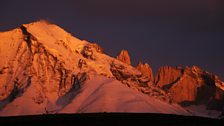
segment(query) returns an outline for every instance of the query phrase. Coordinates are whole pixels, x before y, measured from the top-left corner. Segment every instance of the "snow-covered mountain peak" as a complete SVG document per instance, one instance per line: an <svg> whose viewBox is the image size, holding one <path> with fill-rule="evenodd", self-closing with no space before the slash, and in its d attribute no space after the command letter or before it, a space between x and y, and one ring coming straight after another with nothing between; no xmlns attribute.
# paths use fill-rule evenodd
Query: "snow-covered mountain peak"
<svg viewBox="0 0 224 126"><path fill-rule="evenodd" d="M14 95L13 90L18 90L18 92L25 90L24 85L32 87L28 85L35 85L39 88L46 94L54 94L59 96L64 94L72 88L73 84L71 81L74 75L86 73L97 75L101 75L119 80L126 83L131 82L137 82L137 79L141 77L141 72L131 66L127 65L124 63L103 53L103 49L97 44L77 39L56 25L42 21L36 22L22 25L21 27L11 31L12 32L4 32L0 34L1 40L1 45L0 49L2 58L4 59L0 66L1 72L1 87L2 93L1 100L11 99L10 94ZM135 88L139 87L138 84L131 83L129 86Z"/></svg>

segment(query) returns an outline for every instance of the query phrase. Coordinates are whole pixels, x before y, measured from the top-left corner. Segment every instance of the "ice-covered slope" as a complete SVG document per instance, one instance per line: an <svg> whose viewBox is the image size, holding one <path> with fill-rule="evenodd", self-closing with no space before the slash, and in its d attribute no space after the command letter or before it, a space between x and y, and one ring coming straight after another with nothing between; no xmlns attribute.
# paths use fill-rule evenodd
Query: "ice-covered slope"
<svg viewBox="0 0 224 126"><path fill-rule="evenodd" d="M124 85L118 81L113 79L109 79L104 77L95 77L95 78L91 80L86 82L78 95L64 108L59 112L66 113L75 113L96 112L141 112L145 113L149 112L154 113L166 113L173 114L190 115L188 112L176 104L169 104L158 100L152 97L147 96L147 95L132 89L128 88Z"/></svg>

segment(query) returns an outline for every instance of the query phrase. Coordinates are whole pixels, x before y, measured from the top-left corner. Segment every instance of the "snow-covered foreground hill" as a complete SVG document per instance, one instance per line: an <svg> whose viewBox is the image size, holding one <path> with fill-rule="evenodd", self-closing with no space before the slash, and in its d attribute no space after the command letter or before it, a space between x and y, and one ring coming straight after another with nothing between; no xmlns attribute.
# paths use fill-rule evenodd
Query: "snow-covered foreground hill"
<svg viewBox="0 0 224 126"><path fill-rule="evenodd" d="M80 84L80 88L75 89L64 96L56 100L54 103L50 101L47 103L39 105L34 102L30 96L33 92L32 88L30 88L21 96L17 98L12 102L6 105L1 111L1 115L20 115L35 114L70 113L87 113L110 112L127 112L132 113L130 112L139 113L164 113L171 114L188 115L192 115L177 104L169 104L158 100L152 97L150 97L142 93L127 87L118 81L116 80L103 77L94 77L94 78L81 85Z"/></svg>
<svg viewBox="0 0 224 126"><path fill-rule="evenodd" d="M26 24L14 30L0 33L0 116L25 115L63 113L121 112L160 113L184 115L190 115L216 117L220 114L220 110L213 113L206 109L194 109L198 107L182 107L175 101L191 100L195 100L196 95L195 86L190 87L188 82L189 78L192 83L198 84L198 80L206 84L208 79L212 80L213 76L204 72L194 72L195 78L191 79L192 73L191 68L185 73L181 73L182 69L175 69L176 72L170 68L161 69L162 73L157 75L156 84L153 76L151 67L147 64L139 63L137 67L131 66L130 58L127 52L123 51L117 59L104 54L103 49L97 44L88 42L74 37L56 25L44 21L40 21L29 24ZM205 96L212 99L212 106L218 105L222 107L222 104L218 104L222 99L223 90L219 88L215 91L216 87L214 85L212 89L215 93L215 98L213 98L213 93ZM191 94L178 95L177 93L182 92L178 89L183 89ZM216 86L223 87L223 82L217 80L216 76ZM174 85L173 89L168 91L167 85L171 87ZM183 87L185 84L187 88Z"/></svg>
<svg viewBox="0 0 224 126"><path fill-rule="evenodd" d="M118 81L113 79L109 79L104 77L97 77L92 80L88 81L87 82L80 91L80 93L64 108L59 112L66 113L71 113L100 112L136 112L145 113L149 112L154 113L163 113L176 114L189 115L189 113L185 110L176 104L171 105L167 103L158 100L152 97L150 97L142 93L132 89L128 88L124 85Z"/></svg>

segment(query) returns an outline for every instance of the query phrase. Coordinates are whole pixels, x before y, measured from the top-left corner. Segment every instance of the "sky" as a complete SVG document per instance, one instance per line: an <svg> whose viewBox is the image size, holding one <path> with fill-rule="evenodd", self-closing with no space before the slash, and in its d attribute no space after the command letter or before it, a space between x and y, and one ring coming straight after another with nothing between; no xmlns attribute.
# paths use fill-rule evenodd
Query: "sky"
<svg viewBox="0 0 224 126"><path fill-rule="evenodd" d="M139 60L146 62L148 62L152 67L155 74L160 66L168 65L173 66L189 66L196 65L207 71L217 74L224 80L224 1L222 0L0 0L0 31L10 30L19 26L24 23L28 23L42 19L45 19L53 23L58 25L76 37L81 39L100 44L104 49L106 53L112 56L117 56L121 49L127 49L129 52L132 59L132 64L136 65Z"/></svg>

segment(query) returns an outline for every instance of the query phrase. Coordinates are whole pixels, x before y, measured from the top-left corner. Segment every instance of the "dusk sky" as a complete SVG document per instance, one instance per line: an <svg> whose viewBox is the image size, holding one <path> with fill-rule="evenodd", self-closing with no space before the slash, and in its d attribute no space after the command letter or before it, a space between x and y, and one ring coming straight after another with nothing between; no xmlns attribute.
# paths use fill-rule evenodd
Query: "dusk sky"
<svg viewBox="0 0 224 126"><path fill-rule="evenodd" d="M155 73L159 67L164 65L179 66L187 66L196 65L210 72L215 73L224 79L224 1L222 0L0 0L0 31L3 31L18 27L24 23L29 23L41 19L45 19L58 25L74 35L75 37L100 44L104 49L107 54L114 56L118 54L121 49L127 49L132 57L133 66L141 59L144 62L148 62L153 68Z"/></svg>

